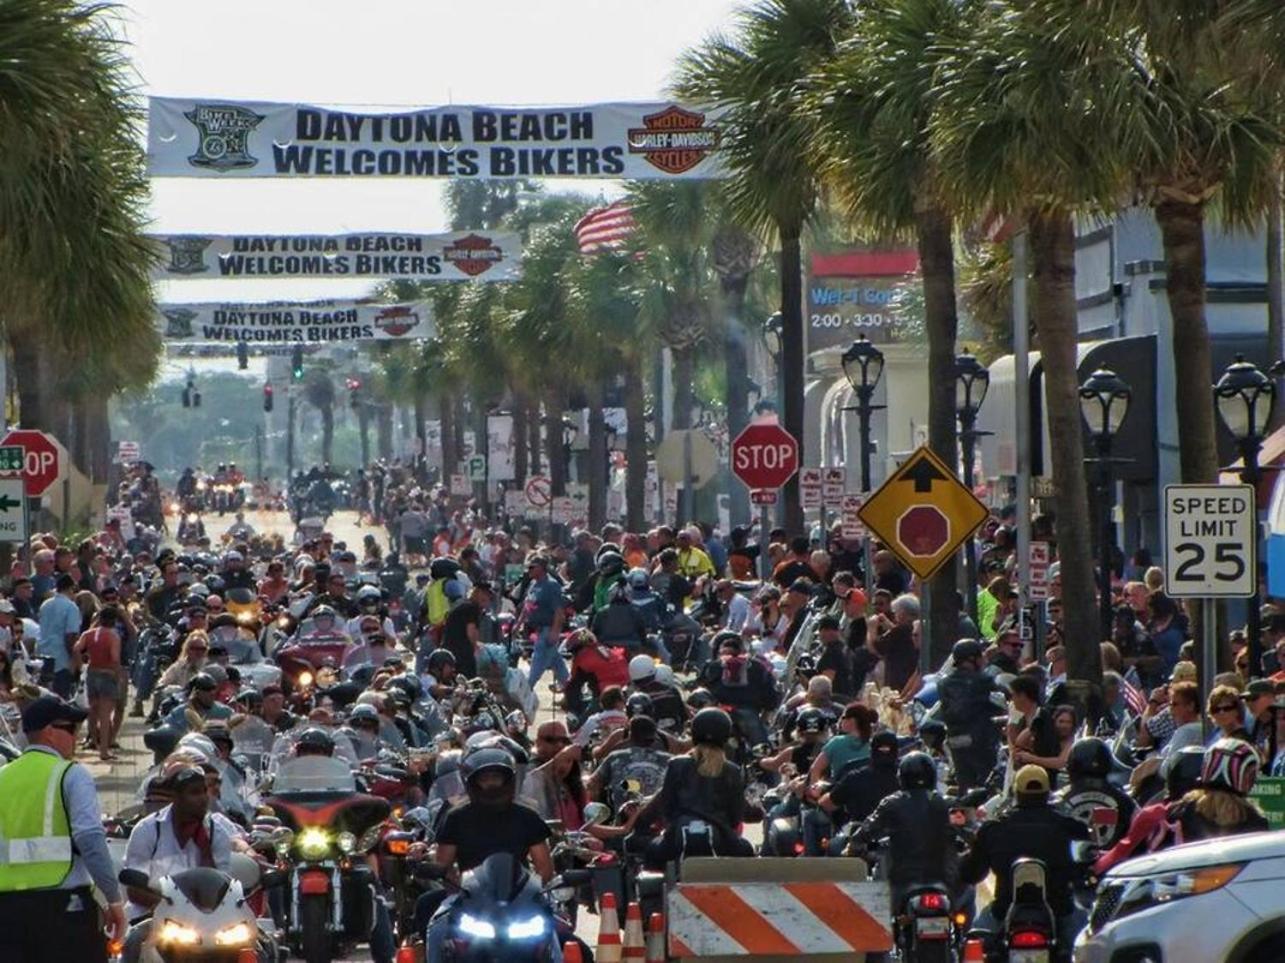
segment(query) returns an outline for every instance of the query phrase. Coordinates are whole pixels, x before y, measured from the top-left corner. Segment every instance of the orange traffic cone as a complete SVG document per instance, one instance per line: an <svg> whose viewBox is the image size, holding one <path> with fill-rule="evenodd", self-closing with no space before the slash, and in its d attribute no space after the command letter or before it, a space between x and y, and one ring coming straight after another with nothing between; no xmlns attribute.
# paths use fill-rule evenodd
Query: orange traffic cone
<svg viewBox="0 0 1285 963"><path fill-rule="evenodd" d="M646 954L640 906L638 902L630 902L627 908L622 960L644 961Z"/></svg>
<svg viewBox="0 0 1285 963"><path fill-rule="evenodd" d="M647 926L645 963L665 963L666 955L665 930L664 916L657 912L650 915Z"/></svg>
<svg viewBox="0 0 1285 963"><path fill-rule="evenodd" d="M618 916L615 895L609 892L603 895L600 910L600 918L598 942L595 951L595 960L599 963L622 963L622 950Z"/></svg>
<svg viewBox="0 0 1285 963"><path fill-rule="evenodd" d="M574 941L569 941L563 945L563 959L564 963L583 963L583 956L580 944Z"/></svg>

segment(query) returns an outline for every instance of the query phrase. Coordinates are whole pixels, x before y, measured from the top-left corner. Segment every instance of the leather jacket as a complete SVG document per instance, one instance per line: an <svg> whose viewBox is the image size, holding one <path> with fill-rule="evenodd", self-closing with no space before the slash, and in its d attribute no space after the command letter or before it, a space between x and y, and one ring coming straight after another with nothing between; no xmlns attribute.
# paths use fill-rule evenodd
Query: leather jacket
<svg viewBox="0 0 1285 963"><path fill-rule="evenodd" d="M941 882L952 889L958 878L958 862L948 804L936 792L924 789L898 791L886 797L864 821L853 837L854 842L868 844L888 836L887 860L889 881L898 886Z"/></svg>

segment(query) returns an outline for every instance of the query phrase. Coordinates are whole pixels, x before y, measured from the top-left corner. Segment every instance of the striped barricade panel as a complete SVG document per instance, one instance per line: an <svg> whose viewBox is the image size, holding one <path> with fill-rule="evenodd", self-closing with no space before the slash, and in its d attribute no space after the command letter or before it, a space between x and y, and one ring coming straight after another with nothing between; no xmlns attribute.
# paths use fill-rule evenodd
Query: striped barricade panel
<svg viewBox="0 0 1285 963"><path fill-rule="evenodd" d="M886 882L746 882L738 883L679 883L667 897L669 954L677 958L754 955L805 955L886 951L892 948L890 893Z"/></svg>

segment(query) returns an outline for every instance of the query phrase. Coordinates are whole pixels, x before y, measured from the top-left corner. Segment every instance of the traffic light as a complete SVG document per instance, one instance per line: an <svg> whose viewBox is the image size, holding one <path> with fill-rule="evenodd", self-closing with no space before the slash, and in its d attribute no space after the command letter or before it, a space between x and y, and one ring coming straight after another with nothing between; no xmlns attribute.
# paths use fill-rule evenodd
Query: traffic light
<svg viewBox="0 0 1285 963"><path fill-rule="evenodd" d="M200 407L201 403L201 395L193 378L189 378L182 392L181 397L183 407L188 408Z"/></svg>
<svg viewBox="0 0 1285 963"><path fill-rule="evenodd" d="M361 381L356 378L350 377L346 379L346 386L350 395L350 406L354 409L359 408L359 392L361 388Z"/></svg>
<svg viewBox="0 0 1285 963"><path fill-rule="evenodd" d="M236 353L238 368L240 370L246 370L248 367L248 346L246 342L241 341L236 343Z"/></svg>
<svg viewBox="0 0 1285 963"><path fill-rule="evenodd" d="M274 407L274 390L272 384L266 383L263 389L263 410L266 412L272 412Z"/></svg>
<svg viewBox="0 0 1285 963"><path fill-rule="evenodd" d="M192 397L193 386L191 381L189 381L181 393L181 400L183 408L190 408L192 405L191 395Z"/></svg>
<svg viewBox="0 0 1285 963"><path fill-rule="evenodd" d="M291 375L294 381L298 381L302 380L304 375L303 358L303 349L299 346L295 346L292 351L291 360Z"/></svg>

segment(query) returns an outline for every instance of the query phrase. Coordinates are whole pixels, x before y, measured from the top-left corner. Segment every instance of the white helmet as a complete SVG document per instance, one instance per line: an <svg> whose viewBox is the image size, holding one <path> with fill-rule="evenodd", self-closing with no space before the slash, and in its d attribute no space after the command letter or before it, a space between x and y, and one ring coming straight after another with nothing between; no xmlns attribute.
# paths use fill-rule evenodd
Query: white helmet
<svg viewBox="0 0 1285 963"><path fill-rule="evenodd" d="M635 683L656 677L656 662L649 656L642 653L633 657L628 664L630 681Z"/></svg>
<svg viewBox="0 0 1285 963"><path fill-rule="evenodd" d="M672 668L666 664L663 663L656 665L654 673L655 680L659 683L668 687L673 687L675 684L675 677Z"/></svg>

